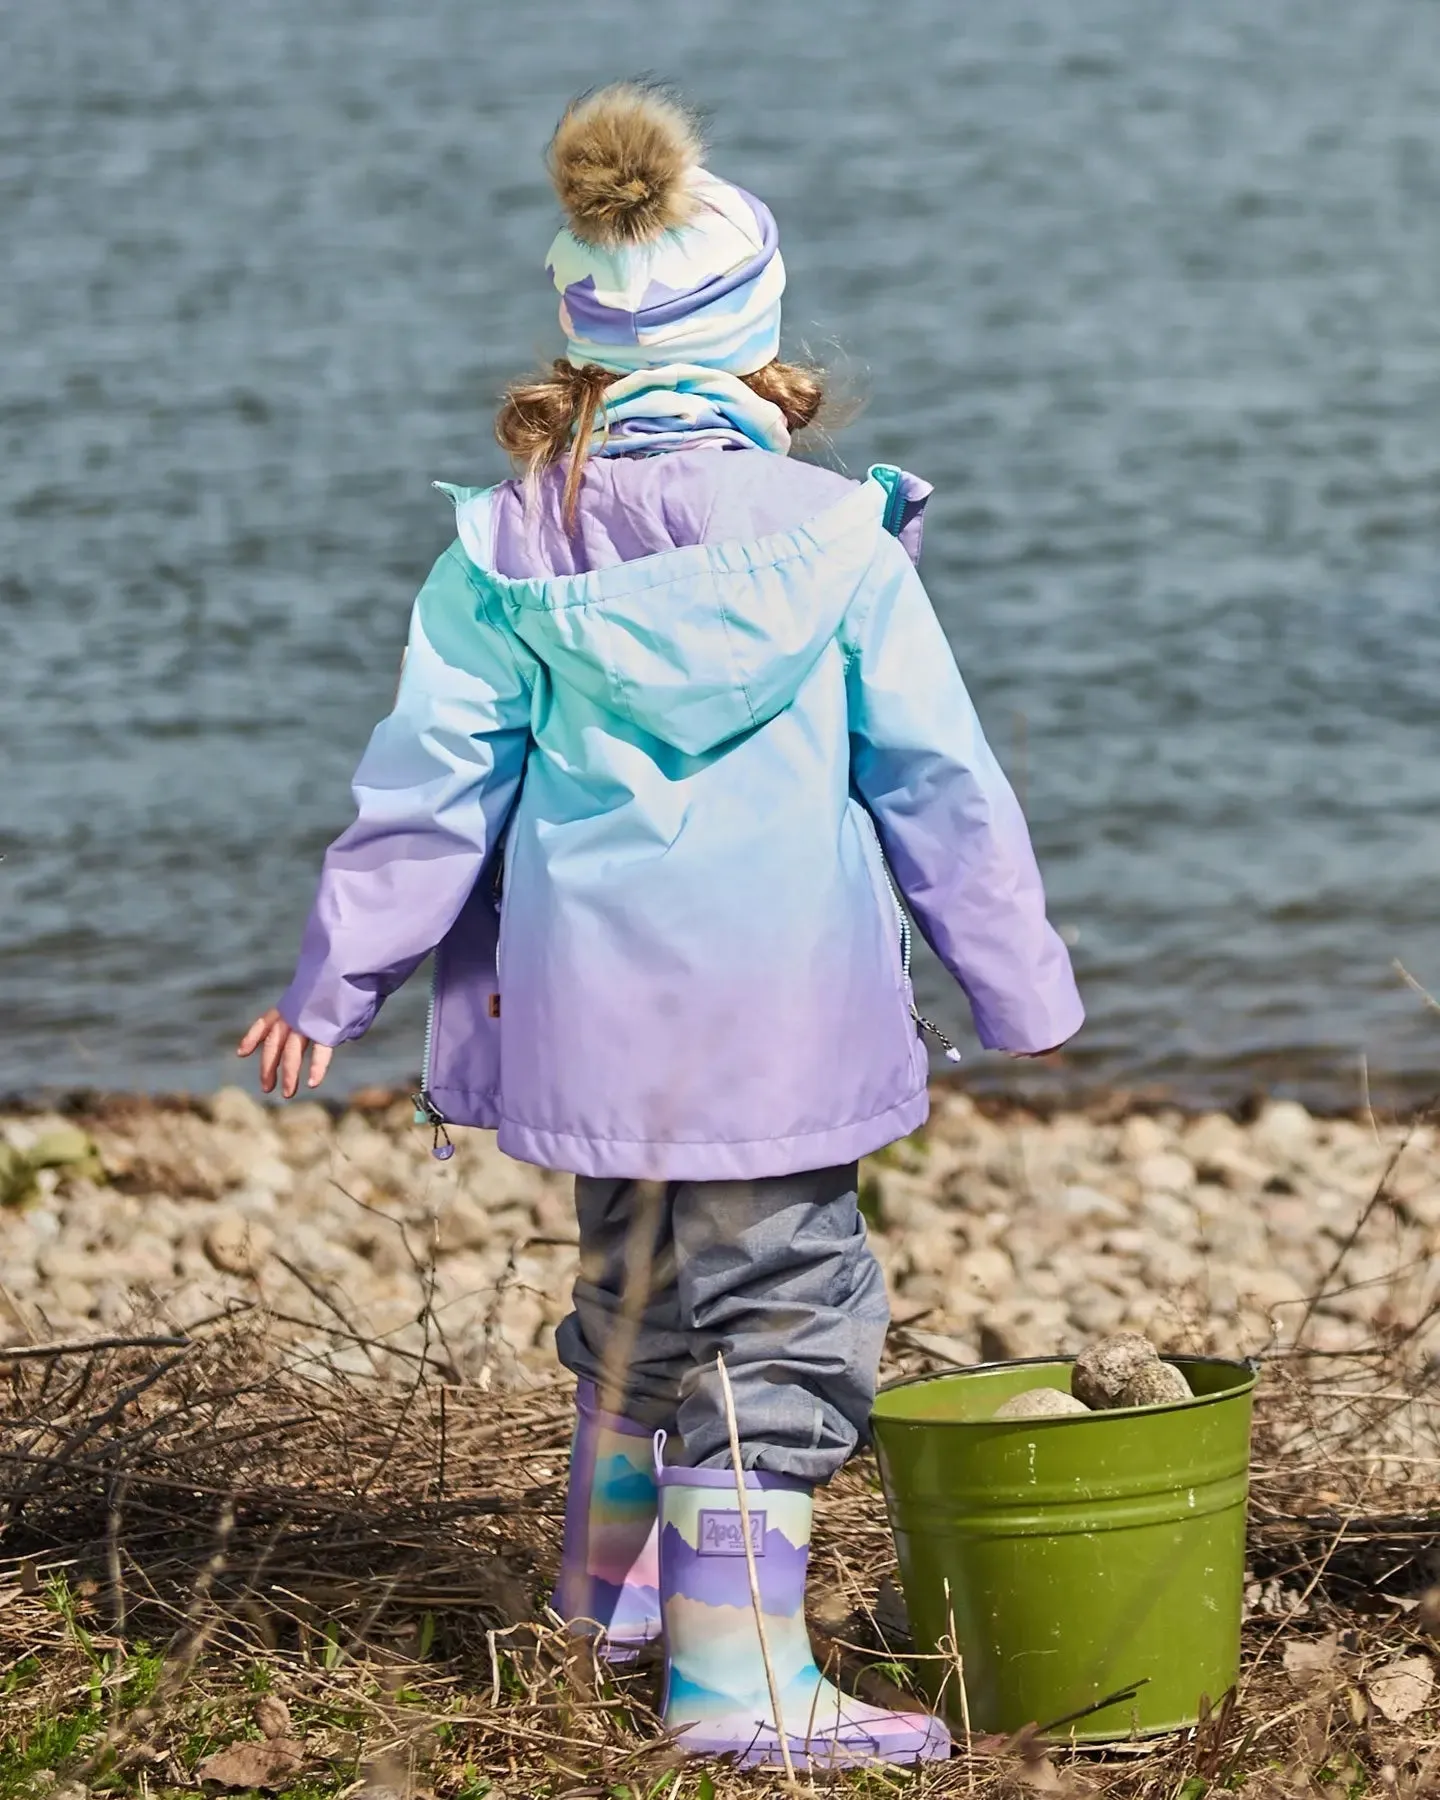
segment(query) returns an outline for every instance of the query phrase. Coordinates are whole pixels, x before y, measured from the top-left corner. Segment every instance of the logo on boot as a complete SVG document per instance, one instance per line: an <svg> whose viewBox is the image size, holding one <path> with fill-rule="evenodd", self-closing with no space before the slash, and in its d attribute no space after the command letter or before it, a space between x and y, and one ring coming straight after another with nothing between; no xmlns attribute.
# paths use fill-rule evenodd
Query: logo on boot
<svg viewBox="0 0 1440 1800"><path fill-rule="evenodd" d="M699 1513L699 1536L697 1555L742 1557L746 1554L741 1517L738 1511L702 1509ZM755 1557L765 1555L766 1512L752 1510L749 1514L751 1546Z"/></svg>

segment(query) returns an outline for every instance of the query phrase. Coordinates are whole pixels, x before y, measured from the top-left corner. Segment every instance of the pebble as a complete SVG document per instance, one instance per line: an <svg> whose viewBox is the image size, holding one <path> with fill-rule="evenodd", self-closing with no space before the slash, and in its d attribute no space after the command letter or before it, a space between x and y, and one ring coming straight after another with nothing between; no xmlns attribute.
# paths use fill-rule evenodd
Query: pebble
<svg viewBox="0 0 1440 1800"><path fill-rule="evenodd" d="M1194 1206L1190 1201L1165 1192L1144 1192L1136 1210L1136 1224L1155 1240L1193 1245L1198 1234L1199 1226Z"/></svg>
<svg viewBox="0 0 1440 1800"><path fill-rule="evenodd" d="M71 1277L63 1277L54 1283L51 1293L56 1306L61 1313L76 1319L84 1319L89 1317L95 1305L95 1296L88 1285Z"/></svg>
<svg viewBox="0 0 1440 1800"><path fill-rule="evenodd" d="M1270 1101L1264 1106L1252 1130L1252 1140L1262 1153L1267 1153L1284 1162L1291 1163L1303 1161L1315 1138L1315 1123L1308 1111L1296 1101Z"/></svg>
<svg viewBox="0 0 1440 1800"><path fill-rule="evenodd" d="M955 1264L955 1276L960 1286L988 1299L993 1299L1008 1291L1014 1285L1015 1273L1011 1259L1005 1251L994 1247L985 1247L963 1253Z"/></svg>
<svg viewBox="0 0 1440 1800"><path fill-rule="evenodd" d="M1186 1157L1174 1151L1162 1151L1145 1157L1136 1165L1135 1176L1144 1190L1167 1195L1182 1196L1190 1192L1196 1184L1197 1176L1195 1165Z"/></svg>
<svg viewBox="0 0 1440 1800"><path fill-rule="evenodd" d="M1172 1147L1172 1137L1157 1119L1145 1113L1131 1114L1122 1124L1119 1141L1120 1159L1133 1165L1164 1152Z"/></svg>
<svg viewBox="0 0 1440 1800"><path fill-rule="evenodd" d="M1059 1211L1069 1219L1086 1222L1094 1221L1102 1224L1123 1225L1130 1219L1130 1209L1120 1200L1095 1188L1078 1183L1064 1188L1059 1197Z"/></svg>
<svg viewBox="0 0 1440 1800"><path fill-rule="evenodd" d="M259 1271L273 1246L274 1236L268 1227L258 1221L246 1218L236 1213L223 1213L211 1223L205 1233L204 1246L206 1256L216 1269L236 1276L251 1276Z"/></svg>
<svg viewBox="0 0 1440 1800"><path fill-rule="evenodd" d="M110 1273L134 1286L160 1287L172 1281L175 1271L175 1250L173 1242L150 1229L133 1235L116 1248L109 1259Z"/></svg>
<svg viewBox="0 0 1440 1800"><path fill-rule="evenodd" d="M1186 1155L1196 1163L1207 1163L1231 1154L1243 1153L1247 1142L1245 1130L1228 1115L1211 1113L1198 1116L1189 1121L1181 1133L1180 1143Z"/></svg>
<svg viewBox="0 0 1440 1800"><path fill-rule="evenodd" d="M1146 1282L1163 1291L1181 1290L1196 1284L1203 1278L1204 1266L1202 1258L1191 1251L1185 1244L1166 1237L1151 1237L1142 1262L1142 1273Z"/></svg>
<svg viewBox="0 0 1440 1800"><path fill-rule="evenodd" d="M1267 1313L1285 1307L1302 1306L1307 1296L1307 1287L1286 1269L1272 1266L1247 1266L1232 1265L1227 1272L1234 1285L1240 1302Z"/></svg>
<svg viewBox="0 0 1440 1800"><path fill-rule="evenodd" d="M1261 1266L1266 1258L1268 1235L1263 1219L1248 1210L1232 1207L1217 1215L1212 1214L1203 1227L1203 1249L1211 1257L1224 1262Z"/></svg>
<svg viewBox="0 0 1440 1800"><path fill-rule="evenodd" d="M1092 1281L1072 1289L1069 1304L1069 1317L1086 1337L1093 1337L1111 1332L1120 1325L1125 1315L1125 1301L1110 1289Z"/></svg>

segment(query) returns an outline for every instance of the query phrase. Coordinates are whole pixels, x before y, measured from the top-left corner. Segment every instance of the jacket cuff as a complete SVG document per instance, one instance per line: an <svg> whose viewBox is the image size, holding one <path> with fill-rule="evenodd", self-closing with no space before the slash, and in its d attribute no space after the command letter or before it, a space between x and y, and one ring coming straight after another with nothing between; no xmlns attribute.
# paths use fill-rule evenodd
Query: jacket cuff
<svg viewBox="0 0 1440 1800"><path fill-rule="evenodd" d="M378 1013L381 1002L378 997L355 990L333 992L327 996L313 990L310 984L298 974L278 1003L277 1009L287 1025L312 1041L330 1047L359 1038L367 1031Z"/></svg>
<svg viewBox="0 0 1440 1800"><path fill-rule="evenodd" d="M977 1033L984 1048L1014 1055L1034 1055L1061 1048L1078 1033L1084 1023L1085 1013L1078 991L1072 986L1069 991L1053 995L1040 1003L1004 1011L987 1012L978 1006L972 1006Z"/></svg>

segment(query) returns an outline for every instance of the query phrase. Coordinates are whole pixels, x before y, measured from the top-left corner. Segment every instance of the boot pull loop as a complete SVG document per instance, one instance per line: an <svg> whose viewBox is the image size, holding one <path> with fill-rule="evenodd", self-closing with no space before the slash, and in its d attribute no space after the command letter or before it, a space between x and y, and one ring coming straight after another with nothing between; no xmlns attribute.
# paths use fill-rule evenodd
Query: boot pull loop
<svg viewBox="0 0 1440 1800"><path fill-rule="evenodd" d="M667 1432L663 1429L659 1429L654 1433L653 1444L654 1467L657 1482L662 1475L664 1467L664 1451L667 1440Z"/></svg>

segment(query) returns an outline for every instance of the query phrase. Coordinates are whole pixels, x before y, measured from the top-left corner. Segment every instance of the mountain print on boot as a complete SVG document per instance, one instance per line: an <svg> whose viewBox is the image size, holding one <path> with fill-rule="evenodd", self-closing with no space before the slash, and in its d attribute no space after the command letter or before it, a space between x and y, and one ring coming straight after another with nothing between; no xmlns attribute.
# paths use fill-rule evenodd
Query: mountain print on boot
<svg viewBox="0 0 1440 1800"><path fill-rule="evenodd" d="M600 1638L600 1654L611 1662L628 1662L660 1634L657 1499L651 1429L600 1409L594 1383L581 1382L577 1391L577 1421L571 1456L562 1562L552 1606L578 1634Z"/></svg>
<svg viewBox="0 0 1440 1800"><path fill-rule="evenodd" d="M727 1470L667 1468L659 1474L661 1592L666 1644L665 1726L688 1754L736 1754L741 1766L778 1765L783 1761L752 1604L734 1474ZM948 1757L951 1739L943 1723L923 1712L894 1712L850 1698L822 1677L813 1660L803 1611L812 1514L811 1490L788 1479L751 1472L745 1477L751 1534L769 1650L792 1760L798 1769L909 1763Z"/></svg>

